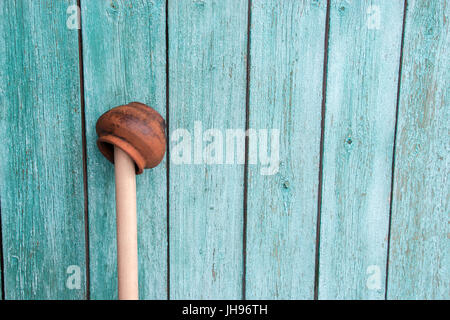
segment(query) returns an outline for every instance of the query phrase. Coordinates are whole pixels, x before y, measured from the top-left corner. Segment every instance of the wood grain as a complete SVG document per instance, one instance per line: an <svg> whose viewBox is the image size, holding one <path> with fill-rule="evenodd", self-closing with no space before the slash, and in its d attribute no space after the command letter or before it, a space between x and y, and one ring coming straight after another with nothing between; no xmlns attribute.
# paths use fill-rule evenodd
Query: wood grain
<svg viewBox="0 0 450 320"><path fill-rule="evenodd" d="M318 293L320 299L384 299L389 219L392 162L402 26L404 1L375 1L331 1L324 143L322 205L321 216L319 282ZM377 19L379 13L379 25Z"/></svg>
<svg viewBox="0 0 450 320"><path fill-rule="evenodd" d="M114 167L101 155L96 145L95 123L101 114L113 107L134 101L138 101L149 105L165 117L166 111L166 83L165 1L118 1L82 1L82 21L86 123L88 170L89 230L90 278L91 299L117 299L116 225L114 187ZM162 162L156 169L147 170L137 178L139 278L140 299L163 299L167 297L167 282L166 163Z"/></svg>
<svg viewBox="0 0 450 320"><path fill-rule="evenodd" d="M450 72L450 60L448 50L450 46L450 7L448 1L408 1L406 20L396 148L395 159L394 183L388 281L388 299L450 299L449 246L449 185L448 181L450 144L449 145L450 92L449 88Z"/></svg>
<svg viewBox="0 0 450 320"><path fill-rule="evenodd" d="M137 177L140 299L313 299L315 274L318 270L318 299L450 299L448 190L450 94L449 22L450 8L448 0L408 0L405 14L403 0L330 0L322 169L320 165L321 112L327 0L250 0L237 0L81 0L84 82L80 81L78 30L66 27L76 0L0 1L0 200L4 272L5 295L3 299L86 299L88 288L92 299L116 299L117 293L116 228L113 166L97 150L95 124L100 114L118 105L140 100L170 118L170 134L184 128L191 134L191 161L196 161L194 123L199 120L203 130L218 128L226 143L226 130L246 128L246 89L248 84L248 126L253 129L280 129L280 166L275 175L261 175L262 162L248 164L247 208L244 208L244 164L206 164L203 157L200 163L176 164L172 152L167 195L167 162ZM87 146L90 288L86 287L86 253L83 180L81 83L84 90ZM321 207L320 238L316 240L318 203ZM400 57L404 13L405 17L403 57ZM180 138L170 141L170 152L180 145ZM166 4L168 11L168 49L166 45ZM223 147L223 163L230 151ZM200 152L213 141L203 141ZM319 264L315 266L317 240ZM402 79L398 93L400 62ZM169 92L170 111L165 107ZM322 190L318 191L321 168ZM79 274L80 283L70 282Z"/></svg>
<svg viewBox="0 0 450 320"><path fill-rule="evenodd" d="M275 175L261 175L261 161L256 165L249 164L248 181L246 299L312 299L314 295L316 228L321 127L321 112L325 26L327 1L271 1L253 0L251 19L251 61L249 111L249 128L256 129L280 129L280 169Z"/></svg>
<svg viewBox="0 0 450 320"><path fill-rule="evenodd" d="M207 0L183 1L169 1L169 42L170 132L180 128L188 130L192 137L192 150L194 137L194 121L200 121L203 130L217 128L224 134L226 129L245 129L246 56L248 1L217 1ZM242 250L243 208L243 187L244 165L222 165L206 164L200 159L201 164L176 164L171 160L170 171L170 295L172 299L219 299L241 299L243 260ZM201 153L192 152L192 163L195 155L202 157ZM176 140L171 148L181 142Z"/></svg>
<svg viewBox="0 0 450 320"><path fill-rule="evenodd" d="M83 171L79 74L78 33L66 27L67 8L76 1L0 1L0 152L2 159L0 163L0 187L3 242L5 294L5 299L84 299L86 294ZM65 285L69 277L78 274L80 279L79 285L75 282L73 287Z"/></svg>

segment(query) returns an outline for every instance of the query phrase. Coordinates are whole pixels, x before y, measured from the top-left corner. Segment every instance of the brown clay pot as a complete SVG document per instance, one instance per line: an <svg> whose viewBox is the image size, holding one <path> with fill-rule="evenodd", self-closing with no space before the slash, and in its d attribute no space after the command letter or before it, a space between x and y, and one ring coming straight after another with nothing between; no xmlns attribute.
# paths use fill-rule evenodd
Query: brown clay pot
<svg viewBox="0 0 450 320"><path fill-rule="evenodd" d="M158 165L162 160L164 156L166 147L165 122L159 113L147 105L137 102L133 102L126 105L118 106L104 113L98 120L96 125L96 129L98 136L97 144L100 151L110 162L114 163L114 146L118 147L128 154L134 161L136 165L136 174L141 174L145 168L152 168Z"/></svg>

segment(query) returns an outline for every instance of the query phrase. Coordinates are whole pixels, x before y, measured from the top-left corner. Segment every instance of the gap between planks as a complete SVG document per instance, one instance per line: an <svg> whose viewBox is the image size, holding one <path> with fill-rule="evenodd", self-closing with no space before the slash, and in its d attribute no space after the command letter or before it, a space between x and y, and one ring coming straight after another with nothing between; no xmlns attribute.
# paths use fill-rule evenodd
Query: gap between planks
<svg viewBox="0 0 450 320"><path fill-rule="evenodd" d="M404 44L405 30L407 10L407 0L404 0L403 18L402 25L402 34L400 48L400 52L399 65L397 94L395 120L394 131L393 152L392 156L391 179L391 183L389 211L388 237L387 242L386 266L385 289L385 300L387 300L388 294L388 286L389 266L390 244L391 236L392 214L393 197L394 193L394 189L395 161L396 149L397 137L398 121L400 98L402 73L403 57Z"/></svg>
<svg viewBox="0 0 450 320"><path fill-rule="evenodd" d="M246 135L245 140L245 156L244 167L243 210L243 263L242 286L242 300L246 300L246 273L247 251L247 217L248 195L248 170L249 148L249 137L250 136ZM249 130L249 118L250 114L249 110L250 86L251 52L251 19L252 17L251 12L252 0L248 0L247 25L247 42L246 65L246 82L245 105L245 131Z"/></svg>
<svg viewBox="0 0 450 320"><path fill-rule="evenodd" d="M314 287L314 300L318 300L319 277L320 249L320 233L321 215L322 193L323 169L324 140L325 126L326 97L328 64L328 44L329 40L330 18L330 0L327 0L326 16L325 21L324 51L323 66L322 93L321 116L321 130L319 160L318 190L317 205L316 233L315 264Z"/></svg>
<svg viewBox="0 0 450 320"><path fill-rule="evenodd" d="M81 6L81 0L77 0L77 5L79 9L79 18L78 41L79 67L80 89L81 118L82 136L83 179L84 201L84 214L85 236L85 261L86 293L86 299L90 301L90 270L89 247L89 234L88 193L87 168L87 151L86 128L85 106L84 87L84 78L83 55L82 21Z"/></svg>
<svg viewBox="0 0 450 320"><path fill-rule="evenodd" d="M169 113L170 115L169 104L170 100L169 89L170 84L169 81L169 70L170 72L169 63L169 29L168 18L169 20L168 1L170 0L166 0L165 5L166 5L165 12L165 26L166 48L166 121L165 119L166 127L166 133L168 138L166 140L167 145L166 148L166 213L167 253L166 261L167 267L167 290L167 300L170 300L170 223L170 167L170 138Z"/></svg>

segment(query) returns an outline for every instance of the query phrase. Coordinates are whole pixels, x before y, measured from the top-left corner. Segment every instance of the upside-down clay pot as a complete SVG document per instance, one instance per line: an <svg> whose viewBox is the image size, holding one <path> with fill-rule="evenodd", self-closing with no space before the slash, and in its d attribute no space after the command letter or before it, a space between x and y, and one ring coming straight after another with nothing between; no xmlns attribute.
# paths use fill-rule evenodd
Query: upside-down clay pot
<svg viewBox="0 0 450 320"><path fill-rule="evenodd" d="M112 163L114 163L114 146L120 148L134 160L136 167L136 174L141 174L145 168L152 168L158 165L162 160L164 156L166 147L165 122L159 113L147 105L137 102L133 102L126 105L119 106L112 109L103 114L98 120L96 125L96 129L98 136L97 145L102 154Z"/></svg>

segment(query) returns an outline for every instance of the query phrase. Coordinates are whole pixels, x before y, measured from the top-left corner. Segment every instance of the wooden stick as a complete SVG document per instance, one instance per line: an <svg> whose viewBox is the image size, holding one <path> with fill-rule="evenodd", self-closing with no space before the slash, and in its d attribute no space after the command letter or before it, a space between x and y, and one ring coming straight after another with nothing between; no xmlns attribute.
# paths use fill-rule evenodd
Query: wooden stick
<svg viewBox="0 0 450 320"><path fill-rule="evenodd" d="M164 158L166 145L165 124L164 120L159 113L147 105L137 102L127 104L113 108L103 114L98 120L96 126L98 137L97 144L100 151L109 161L115 164L116 189L117 240L118 278L119 300L131 300L139 298L138 281L137 229L136 204L136 174L142 174L145 168L155 168Z"/></svg>
<svg viewBox="0 0 450 320"><path fill-rule="evenodd" d="M115 146L114 151L115 174L116 186L116 205L117 227L117 245L118 267L118 288L120 300L135 300L139 299L138 286L138 266L137 243L137 228L136 205L136 175L135 162L123 151L119 148Z"/></svg>

